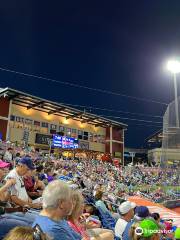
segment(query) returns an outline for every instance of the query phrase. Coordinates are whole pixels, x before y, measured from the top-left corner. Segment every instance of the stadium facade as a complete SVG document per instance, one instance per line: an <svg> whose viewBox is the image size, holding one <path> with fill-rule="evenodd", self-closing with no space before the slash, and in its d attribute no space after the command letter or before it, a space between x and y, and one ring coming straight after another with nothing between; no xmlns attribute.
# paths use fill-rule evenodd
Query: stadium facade
<svg viewBox="0 0 180 240"><path fill-rule="evenodd" d="M154 162L158 164L160 164L162 158L163 152L162 144L163 138L163 129L160 129L160 130L149 136L145 141L145 146L148 150L148 158L149 162ZM178 148L170 148L166 149L166 154L168 161L169 164L171 165L175 164L180 163L180 149Z"/></svg>
<svg viewBox="0 0 180 240"><path fill-rule="evenodd" d="M9 88L0 88L0 137L4 140L19 143L25 142L30 145L37 147L48 147L50 139L52 139L52 134L58 134L58 135L76 139L78 140L78 150L90 151L111 154L112 157L117 157L123 162L124 142L124 131L128 125L115 121L71 107L44 99L16 90Z"/></svg>

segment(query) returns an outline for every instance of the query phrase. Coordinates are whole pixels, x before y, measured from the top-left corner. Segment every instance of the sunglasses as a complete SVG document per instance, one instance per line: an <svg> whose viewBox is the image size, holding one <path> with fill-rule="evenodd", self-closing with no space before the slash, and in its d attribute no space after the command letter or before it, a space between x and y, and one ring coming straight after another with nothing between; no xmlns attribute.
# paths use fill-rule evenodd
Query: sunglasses
<svg viewBox="0 0 180 240"><path fill-rule="evenodd" d="M37 223L33 228L33 240L47 240L47 238L46 238L44 233L43 232L41 228Z"/></svg>

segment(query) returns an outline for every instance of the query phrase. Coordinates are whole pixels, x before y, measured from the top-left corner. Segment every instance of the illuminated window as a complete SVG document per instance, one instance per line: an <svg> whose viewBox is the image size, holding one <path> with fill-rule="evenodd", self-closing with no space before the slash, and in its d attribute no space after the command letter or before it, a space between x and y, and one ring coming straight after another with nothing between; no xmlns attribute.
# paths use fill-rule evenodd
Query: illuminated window
<svg viewBox="0 0 180 240"><path fill-rule="evenodd" d="M60 132L64 132L64 126L59 126L59 130Z"/></svg>
<svg viewBox="0 0 180 240"><path fill-rule="evenodd" d="M93 142L93 133L89 133L89 137L88 135L89 139L90 140L88 141Z"/></svg>
<svg viewBox="0 0 180 240"><path fill-rule="evenodd" d="M71 136L71 128L66 128L66 136Z"/></svg>
<svg viewBox="0 0 180 240"><path fill-rule="evenodd" d="M32 125L33 121L34 120L29 119L25 119L25 124L30 125Z"/></svg>
<svg viewBox="0 0 180 240"><path fill-rule="evenodd" d="M48 128L48 123L44 122L41 123L42 128Z"/></svg>
<svg viewBox="0 0 180 240"><path fill-rule="evenodd" d="M51 130L56 130L57 129L57 125L51 124L50 127Z"/></svg>
<svg viewBox="0 0 180 240"><path fill-rule="evenodd" d="M76 138L78 137L77 133L77 129L71 129L71 137Z"/></svg>
<svg viewBox="0 0 180 240"><path fill-rule="evenodd" d="M17 116L16 119L17 122L22 122L20 123L24 122L24 118L20 117Z"/></svg>

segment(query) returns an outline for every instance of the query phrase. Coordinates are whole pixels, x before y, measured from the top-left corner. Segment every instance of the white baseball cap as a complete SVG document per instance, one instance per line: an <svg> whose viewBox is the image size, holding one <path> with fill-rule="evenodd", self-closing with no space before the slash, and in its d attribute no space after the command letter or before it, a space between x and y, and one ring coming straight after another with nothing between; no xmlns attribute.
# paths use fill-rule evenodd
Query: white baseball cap
<svg viewBox="0 0 180 240"><path fill-rule="evenodd" d="M120 205L118 209L121 214L125 214L129 212L130 210L135 208L136 206L137 205L133 202L126 201L124 202Z"/></svg>

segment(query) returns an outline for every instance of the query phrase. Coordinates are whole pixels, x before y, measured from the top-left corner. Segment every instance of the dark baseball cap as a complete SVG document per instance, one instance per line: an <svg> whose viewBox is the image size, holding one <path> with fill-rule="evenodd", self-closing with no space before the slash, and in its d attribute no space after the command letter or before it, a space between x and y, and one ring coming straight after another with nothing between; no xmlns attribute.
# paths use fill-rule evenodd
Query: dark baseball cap
<svg viewBox="0 0 180 240"><path fill-rule="evenodd" d="M30 170L34 170L35 168L34 164L33 163L31 158L29 157L24 157L20 159L18 163L19 164L23 164L27 166Z"/></svg>
<svg viewBox="0 0 180 240"><path fill-rule="evenodd" d="M149 209L145 206L138 206L137 208L136 206L135 213L138 217L145 218L149 216L150 214Z"/></svg>

